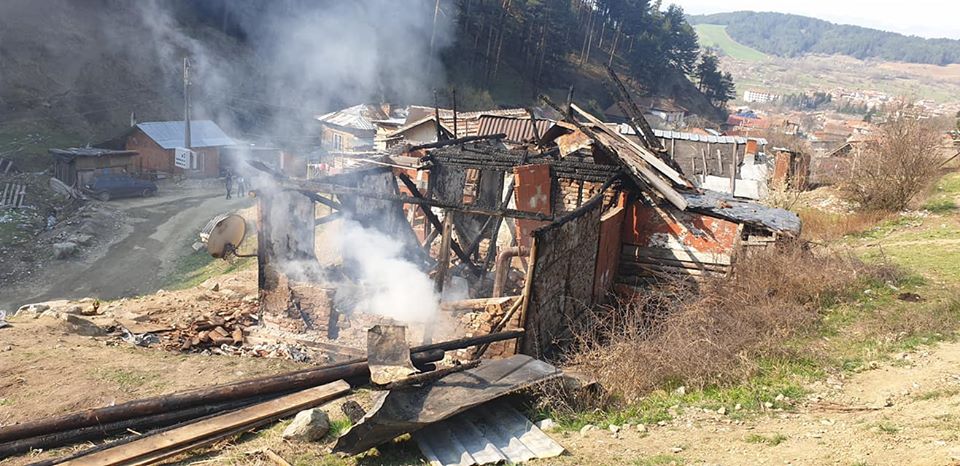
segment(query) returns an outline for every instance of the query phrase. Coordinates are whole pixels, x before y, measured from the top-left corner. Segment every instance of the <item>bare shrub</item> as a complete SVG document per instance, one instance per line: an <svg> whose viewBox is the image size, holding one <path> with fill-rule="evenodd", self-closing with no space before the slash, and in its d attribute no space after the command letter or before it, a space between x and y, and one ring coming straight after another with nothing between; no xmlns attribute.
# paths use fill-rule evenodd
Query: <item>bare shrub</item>
<svg viewBox="0 0 960 466"><path fill-rule="evenodd" d="M677 281L665 283L646 292L636 301L599 310L593 321L579 330L579 349L573 352L568 363L582 371L593 375L615 398L630 402L657 388L678 384L699 388L743 380L759 369L756 362L760 356L785 355L784 341L813 328L824 305L843 296L864 276L880 280L879 272L850 257L813 252L796 242L742 258L732 276L707 279L698 285Z"/></svg>
<svg viewBox="0 0 960 466"><path fill-rule="evenodd" d="M921 193L937 178L943 158L940 152L940 134L935 127L926 121L913 118L901 117L881 126L878 130L875 138L865 143L864 149L853 154L849 167L840 179L840 188L848 198L868 210L878 210L897 211L905 209L914 198Z"/></svg>

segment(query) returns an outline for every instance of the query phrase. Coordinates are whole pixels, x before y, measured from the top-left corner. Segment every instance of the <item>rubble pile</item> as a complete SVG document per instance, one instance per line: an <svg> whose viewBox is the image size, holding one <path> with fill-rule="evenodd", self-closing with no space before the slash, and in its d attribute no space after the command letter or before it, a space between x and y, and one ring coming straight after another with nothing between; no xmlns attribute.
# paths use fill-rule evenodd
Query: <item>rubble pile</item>
<svg viewBox="0 0 960 466"><path fill-rule="evenodd" d="M225 345L239 345L243 343L243 339L247 328L257 323L257 318L255 314L247 310L238 309L233 311L227 310L209 314L187 325L180 325L174 330L165 334L161 344L165 349L172 350L187 351L203 349Z"/></svg>

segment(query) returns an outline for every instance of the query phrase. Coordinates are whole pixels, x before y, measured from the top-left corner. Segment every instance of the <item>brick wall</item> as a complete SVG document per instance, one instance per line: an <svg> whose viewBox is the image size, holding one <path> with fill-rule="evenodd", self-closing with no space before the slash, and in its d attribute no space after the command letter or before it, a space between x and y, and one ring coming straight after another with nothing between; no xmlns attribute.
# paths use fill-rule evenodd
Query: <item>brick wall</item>
<svg viewBox="0 0 960 466"><path fill-rule="evenodd" d="M598 204L585 214L562 225L546 227L535 232L535 256L530 298L524 324L527 334L523 338L521 352L539 357L548 357L570 340L570 325L578 319L584 309L592 306L594 299L594 275L598 253L602 207Z"/></svg>

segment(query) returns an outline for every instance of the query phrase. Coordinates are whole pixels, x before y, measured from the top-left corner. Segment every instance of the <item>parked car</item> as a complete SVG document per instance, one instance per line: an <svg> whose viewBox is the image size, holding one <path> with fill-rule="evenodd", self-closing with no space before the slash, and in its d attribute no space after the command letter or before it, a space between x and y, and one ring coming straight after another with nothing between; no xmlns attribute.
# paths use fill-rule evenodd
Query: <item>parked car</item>
<svg viewBox="0 0 960 466"><path fill-rule="evenodd" d="M157 186L154 182L135 178L128 175L113 174L109 175L102 175L96 178L89 184L85 185L85 190L102 201L107 201L113 198L129 197L140 196L145 197L154 195L157 191Z"/></svg>

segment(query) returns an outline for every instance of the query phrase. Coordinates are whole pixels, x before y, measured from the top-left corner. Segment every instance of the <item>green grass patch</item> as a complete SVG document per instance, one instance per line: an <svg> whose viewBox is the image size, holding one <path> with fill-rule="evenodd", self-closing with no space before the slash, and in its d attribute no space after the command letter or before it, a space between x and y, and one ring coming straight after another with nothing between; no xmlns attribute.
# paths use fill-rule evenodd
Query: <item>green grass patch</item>
<svg viewBox="0 0 960 466"><path fill-rule="evenodd" d="M739 43L729 36L724 25L699 24L694 26L701 46L718 49L726 55L738 60L753 62L766 61L769 57L762 52Z"/></svg>
<svg viewBox="0 0 960 466"><path fill-rule="evenodd" d="M163 383L158 374L135 370L119 369L110 369L102 368L96 370L95 376L101 380L115 384L121 391L132 393L144 387L156 387L162 385Z"/></svg>
<svg viewBox="0 0 960 466"><path fill-rule="evenodd" d="M901 431L900 427L899 427L894 424L887 422L880 422L874 426L877 430L879 432L886 434L894 435L899 433Z"/></svg>
<svg viewBox="0 0 960 466"><path fill-rule="evenodd" d="M915 399L923 401L935 400L941 398L954 396L960 393L960 388L951 387L951 388L940 389L936 390L929 391L915 396Z"/></svg>
<svg viewBox="0 0 960 466"><path fill-rule="evenodd" d="M681 457L667 454L659 454L651 457L638 459L631 463L635 466L654 466L677 465L681 465L685 464L685 460Z"/></svg>
<svg viewBox="0 0 960 466"><path fill-rule="evenodd" d="M211 278L229 273L255 265L255 258L231 258L227 260L216 259L207 254L204 249L179 259L176 264L174 272L165 281L164 289L184 289L196 286Z"/></svg>
<svg viewBox="0 0 960 466"><path fill-rule="evenodd" d="M338 438L341 434L345 432L352 426L352 422L347 418L338 418L330 421L329 431L327 435L329 438L334 439Z"/></svg>
<svg viewBox="0 0 960 466"><path fill-rule="evenodd" d="M749 443L758 444L763 444L771 446L776 446L782 443L788 439L787 436L779 433L769 436L758 434L752 434L745 438L745 442Z"/></svg>

